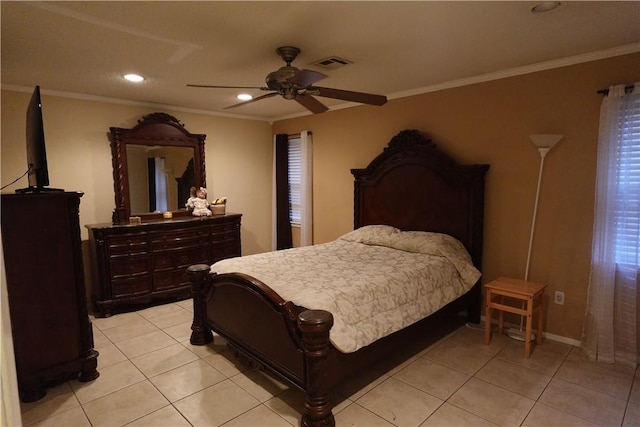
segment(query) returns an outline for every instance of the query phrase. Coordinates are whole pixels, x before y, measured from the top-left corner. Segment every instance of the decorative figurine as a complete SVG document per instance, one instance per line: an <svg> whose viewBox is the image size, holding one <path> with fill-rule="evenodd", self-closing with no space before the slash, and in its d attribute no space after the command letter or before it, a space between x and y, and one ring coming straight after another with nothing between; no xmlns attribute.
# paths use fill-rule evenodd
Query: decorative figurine
<svg viewBox="0 0 640 427"><path fill-rule="evenodd" d="M199 189L195 191L195 197L190 197L186 203L187 208L192 210L192 215L200 217L203 216L210 216L213 214L209 208L210 204L206 199L207 195L207 190L201 186Z"/></svg>

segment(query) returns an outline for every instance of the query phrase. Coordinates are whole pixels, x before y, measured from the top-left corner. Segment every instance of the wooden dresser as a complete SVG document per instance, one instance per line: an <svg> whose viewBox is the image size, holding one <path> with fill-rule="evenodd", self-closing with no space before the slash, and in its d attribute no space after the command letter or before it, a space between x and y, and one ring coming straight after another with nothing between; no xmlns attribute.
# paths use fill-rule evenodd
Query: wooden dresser
<svg viewBox="0 0 640 427"><path fill-rule="evenodd" d="M1 206L2 237L8 297L20 398L25 402L38 400L44 396L46 387L71 378L77 378L81 381L90 381L98 377L97 364L98 352L93 349L93 339L92 326L88 315L79 220L79 209L82 192L43 192L23 194L2 194Z"/></svg>
<svg viewBox="0 0 640 427"><path fill-rule="evenodd" d="M241 255L240 228L241 214L230 214L200 218L188 217L156 221L133 225L125 224L121 225L105 224L88 225L91 248L93 282L92 299L96 316L109 316L114 312L123 311L160 300L175 300L190 297L191 288L186 269L190 264L211 264L222 259Z"/></svg>

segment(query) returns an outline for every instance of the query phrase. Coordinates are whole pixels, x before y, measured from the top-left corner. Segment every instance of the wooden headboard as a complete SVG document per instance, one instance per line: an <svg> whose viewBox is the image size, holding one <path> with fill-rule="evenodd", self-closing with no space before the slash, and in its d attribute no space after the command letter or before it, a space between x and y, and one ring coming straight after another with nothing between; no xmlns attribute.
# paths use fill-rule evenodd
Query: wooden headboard
<svg viewBox="0 0 640 427"><path fill-rule="evenodd" d="M351 169L355 179L354 228L375 224L391 225L403 230L429 231L449 234L462 242L471 255L475 266L481 270L483 237L484 177L490 165L461 165L438 149L417 130L404 130L393 137L386 148L365 169Z"/></svg>

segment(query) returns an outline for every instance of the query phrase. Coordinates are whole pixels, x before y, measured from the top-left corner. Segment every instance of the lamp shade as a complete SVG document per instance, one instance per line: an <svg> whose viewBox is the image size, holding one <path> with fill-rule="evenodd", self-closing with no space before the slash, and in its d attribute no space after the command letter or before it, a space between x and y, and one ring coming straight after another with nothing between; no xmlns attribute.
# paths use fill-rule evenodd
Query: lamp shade
<svg viewBox="0 0 640 427"><path fill-rule="evenodd" d="M550 149L558 143L563 137L563 135L557 134L537 134L535 135L529 135L529 137L533 143L537 148L545 148Z"/></svg>

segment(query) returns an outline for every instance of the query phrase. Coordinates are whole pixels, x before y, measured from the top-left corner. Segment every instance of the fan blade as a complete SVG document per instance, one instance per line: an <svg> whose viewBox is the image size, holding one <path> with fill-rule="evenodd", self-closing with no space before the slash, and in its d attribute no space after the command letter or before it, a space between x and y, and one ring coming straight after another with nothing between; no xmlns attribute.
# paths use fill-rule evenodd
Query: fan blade
<svg viewBox="0 0 640 427"><path fill-rule="evenodd" d="M316 99L309 95L301 94L297 96L296 95L295 100L310 111L314 113L321 113L329 109L321 103Z"/></svg>
<svg viewBox="0 0 640 427"><path fill-rule="evenodd" d="M307 87L307 91L313 91L314 95L331 98L367 104L381 106L387 102L386 96L351 91L321 87L314 87Z"/></svg>
<svg viewBox="0 0 640 427"><path fill-rule="evenodd" d="M225 86L207 85L187 84L186 86L190 87L205 88L220 88L241 89L252 89L269 90L271 90L266 87L244 86Z"/></svg>
<svg viewBox="0 0 640 427"><path fill-rule="evenodd" d="M254 98L250 100L246 101L236 104L229 106L223 108L225 109L229 109L238 107L258 101L264 99L279 95L278 92L273 92Z"/></svg>
<svg viewBox="0 0 640 427"><path fill-rule="evenodd" d="M319 72L314 71L312 70L304 69L299 71L296 75L288 80L291 83L293 83L303 88L307 87L322 79L326 78L327 76Z"/></svg>

